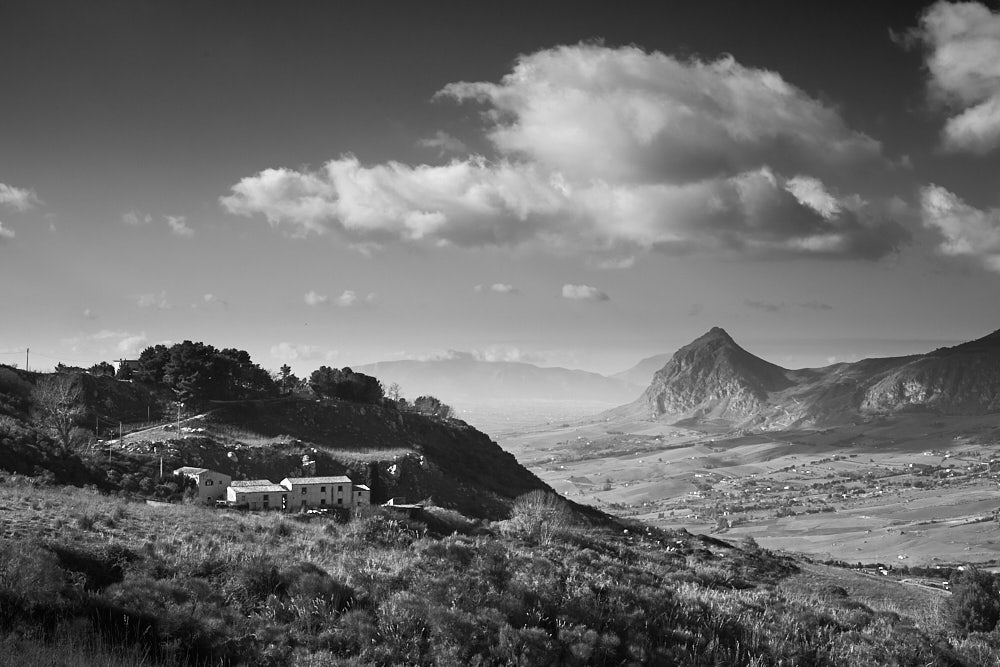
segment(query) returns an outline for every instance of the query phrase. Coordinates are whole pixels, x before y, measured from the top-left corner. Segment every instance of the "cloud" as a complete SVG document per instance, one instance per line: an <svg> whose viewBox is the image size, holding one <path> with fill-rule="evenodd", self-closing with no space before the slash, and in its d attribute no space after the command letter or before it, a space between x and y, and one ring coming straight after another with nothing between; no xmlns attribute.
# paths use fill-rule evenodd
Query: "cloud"
<svg viewBox="0 0 1000 667"><path fill-rule="evenodd" d="M474 291L478 293L489 291L500 294L519 294L520 292L516 287L511 284L503 283L495 283L491 285L478 284L473 287Z"/></svg>
<svg viewBox="0 0 1000 667"><path fill-rule="evenodd" d="M969 205L949 190L933 184L921 189L921 214L923 225L938 232L942 238L937 248L941 254L949 257L966 259L993 272L1000 272L1000 208L984 210Z"/></svg>
<svg viewBox="0 0 1000 667"><path fill-rule="evenodd" d="M0 222L0 244L10 240L14 239L16 235L14 231L4 226L2 222Z"/></svg>
<svg viewBox="0 0 1000 667"><path fill-rule="evenodd" d="M465 247L538 245L557 252L580 252L602 257L610 264L641 251L726 253L761 258L809 256L875 260L895 251L910 238L884 202L866 200L836 186L849 166L884 162L879 142L847 127L838 112L785 81L775 72L745 67L729 57L710 62L683 60L634 48L584 44L548 49L519 58L512 71L499 82L450 83L437 96L484 105L484 136L496 155L456 158L443 165L387 163L366 165L352 155L339 156L315 171L273 167L242 179L219 201L230 214L258 216L293 235L332 234L352 245L400 243Z"/></svg>
<svg viewBox="0 0 1000 667"><path fill-rule="evenodd" d="M696 317L700 315L704 312L704 305L700 303L696 303L691 306L687 312L688 317Z"/></svg>
<svg viewBox="0 0 1000 667"><path fill-rule="evenodd" d="M318 293L312 290L311 290L304 295L304 301L307 305L315 307L316 306L325 305L329 303L329 296Z"/></svg>
<svg viewBox="0 0 1000 667"><path fill-rule="evenodd" d="M228 302L224 299L212 293L205 293L202 298L202 304L206 307L220 307L225 310L228 310L229 306ZM193 307L198 307L198 304L194 304Z"/></svg>
<svg viewBox="0 0 1000 667"><path fill-rule="evenodd" d="M910 37L924 44L928 82L928 91L932 101L946 109L950 115L943 128L942 143L946 150L985 154L1000 147L1000 14L979 2L950 2L938 1L925 10Z"/></svg>
<svg viewBox="0 0 1000 667"><path fill-rule="evenodd" d="M150 293L142 294L137 297L137 303L138 307L147 309L151 308L161 310L171 309L171 306L167 299L166 292L162 291L158 293Z"/></svg>
<svg viewBox="0 0 1000 667"><path fill-rule="evenodd" d="M165 219L173 234L187 238L194 236L194 230L187 224L187 220L185 216L172 216L166 215Z"/></svg>
<svg viewBox="0 0 1000 667"><path fill-rule="evenodd" d="M116 345L116 350L125 357L136 357L144 349L148 346L148 339L144 333L142 334L127 336L118 341Z"/></svg>
<svg viewBox="0 0 1000 667"><path fill-rule="evenodd" d="M809 310L826 311L833 310L833 306L824 302L821 302L813 300L796 304L801 308Z"/></svg>
<svg viewBox="0 0 1000 667"><path fill-rule="evenodd" d="M336 305L343 307L351 307L356 305L369 304L373 304L377 296L373 293L370 293L362 297L352 290L345 290L335 301Z"/></svg>
<svg viewBox="0 0 1000 667"><path fill-rule="evenodd" d="M425 148L437 149L439 155L444 155L449 153L456 154L463 154L467 152L467 146L460 140L443 131L438 130L433 137L424 138L417 141L418 146Z"/></svg>
<svg viewBox="0 0 1000 667"><path fill-rule="evenodd" d="M280 342L270 348L270 353L273 358L282 361L332 361L340 354L334 350L326 350L318 346L299 344L295 344L287 342Z"/></svg>
<svg viewBox="0 0 1000 667"><path fill-rule="evenodd" d="M586 285L564 284L561 293L563 298L572 300L601 301L607 301L611 299L607 294L592 286Z"/></svg>
<svg viewBox="0 0 1000 667"><path fill-rule="evenodd" d="M26 210L41 202L34 190L16 187L0 183L0 204L5 204L17 210L22 211Z"/></svg>
<svg viewBox="0 0 1000 667"><path fill-rule="evenodd" d="M127 224L133 226L146 225L151 224L153 219L149 213L144 214L134 210L131 210L122 215L122 221Z"/></svg>
<svg viewBox="0 0 1000 667"><path fill-rule="evenodd" d="M781 311L785 308L785 304L779 304L768 302L748 299L744 299L744 304L751 309L774 313Z"/></svg>
<svg viewBox="0 0 1000 667"><path fill-rule="evenodd" d="M97 319L98 315L90 308L85 308L82 314L85 319L92 320Z"/></svg>

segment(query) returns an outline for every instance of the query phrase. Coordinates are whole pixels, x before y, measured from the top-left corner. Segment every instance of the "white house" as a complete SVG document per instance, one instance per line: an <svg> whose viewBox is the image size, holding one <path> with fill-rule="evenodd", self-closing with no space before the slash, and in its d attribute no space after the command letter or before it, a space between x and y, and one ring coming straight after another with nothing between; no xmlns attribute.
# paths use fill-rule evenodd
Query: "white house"
<svg viewBox="0 0 1000 667"><path fill-rule="evenodd" d="M317 508L345 508L353 506L352 480L346 476L329 476L327 477L306 477L284 478L280 484L289 492L289 503L287 509L294 510Z"/></svg>
<svg viewBox="0 0 1000 667"><path fill-rule="evenodd" d="M231 476L205 468L186 466L174 470L174 475L181 475L194 480L197 484L198 493L197 498L199 503L210 504L227 498L227 489L231 482Z"/></svg>
<svg viewBox="0 0 1000 667"><path fill-rule="evenodd" d="M366 485L358 484L354 486L354 494L353 503L355 508L371 506L371 489Z"/></svg>
<svg viewBox="0 0 1000 667"><path fill-rule="evenodd" d="M261 510L276 509L287 510L291 508L288 489L280 485L274 484L268 480L242 480L233 482L228 488L226 500L229 505L245 505L251 510Z"/></svg>

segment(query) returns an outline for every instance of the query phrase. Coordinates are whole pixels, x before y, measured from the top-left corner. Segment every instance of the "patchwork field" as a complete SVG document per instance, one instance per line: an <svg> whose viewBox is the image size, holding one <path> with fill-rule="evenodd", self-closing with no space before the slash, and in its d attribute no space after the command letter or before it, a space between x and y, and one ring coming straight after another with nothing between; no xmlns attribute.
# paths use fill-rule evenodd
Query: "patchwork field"
<svg viewBox="0 0 1000 667"><path fill-rule="evenodd" d="M837 429L751 434L697 431L654 422L614 423L594 421L499 432L496 440L555 489L575 501L591 504L619 515L633 516L660 527L679 527L733 538L748 535L767 548L806 553L820 559L889 563L910 566L971 562L989 564L1000 561L1000 524L996 521L1000 500L1000 427L995 417L946 418L931 414L876 419Z"/></svg>

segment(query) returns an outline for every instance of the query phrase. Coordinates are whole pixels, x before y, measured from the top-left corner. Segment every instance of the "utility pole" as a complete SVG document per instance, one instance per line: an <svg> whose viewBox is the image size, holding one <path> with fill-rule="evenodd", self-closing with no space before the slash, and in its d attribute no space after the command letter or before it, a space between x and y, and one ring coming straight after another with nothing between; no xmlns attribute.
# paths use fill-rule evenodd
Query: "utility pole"
<svg viewBox="0 0 1000 667"><path fill-rule="evenodd" d="M29 347L27 348L26 349L26 355L25 370L27 371L31 370L29 368L29 359L30 347Z"/></svg>

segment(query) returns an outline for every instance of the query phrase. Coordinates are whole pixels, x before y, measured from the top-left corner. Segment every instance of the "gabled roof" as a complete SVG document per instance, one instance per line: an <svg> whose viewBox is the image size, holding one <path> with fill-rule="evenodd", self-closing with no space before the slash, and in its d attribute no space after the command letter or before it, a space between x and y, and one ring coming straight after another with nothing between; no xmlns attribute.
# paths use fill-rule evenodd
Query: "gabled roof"
<svg viewBox="0 0 1000 667"><path fill-rule="evenodd" d="M184 466L174 470L174 475L199 475L207 472L211 472L210 469L205 468L201 467Z"/></svg>
<svg viewBox="0 0 1000 667"><path fill-rule="evenodd" d="M233 487L260 486L263 485L274 485L274 483L269 480L264 479L262 480L235 480L231 481L230 486Z"/></svg>
<svg viewBox="0 0 1000 667"><path fill-rule="evenodd" d="M280 493L289 491L285 487L268 482L258 484L246 484L236 487L236 493Z"/></svg>
<svg viewBox="0 0 1000 667"><path fill-rule="evenodd" d="M305 477L285 478L281 483L288 483L297 485L310 484L339 484L352 483L351 479L346 476L328 476L326 477Z"/></svg>
<svg viewBox="0 0 1000 667"><path fill-rule="evenodd" d="M360 490L371 491L370 487L366 485L362 484L358 484L353 487L357 490Z"/></svg>

